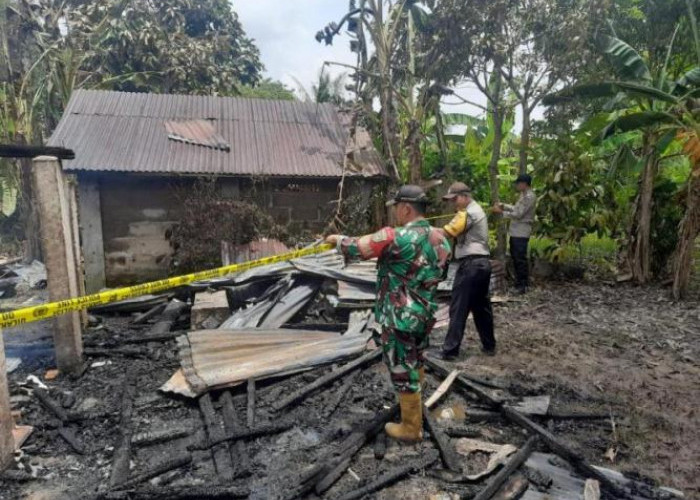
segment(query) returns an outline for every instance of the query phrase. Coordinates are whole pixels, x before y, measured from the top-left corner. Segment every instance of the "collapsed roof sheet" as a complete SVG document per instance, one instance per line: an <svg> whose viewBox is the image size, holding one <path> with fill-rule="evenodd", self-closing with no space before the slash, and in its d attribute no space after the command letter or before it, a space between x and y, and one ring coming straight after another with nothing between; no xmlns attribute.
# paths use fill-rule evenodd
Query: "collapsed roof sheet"
<svg viewBox="0 0 700 500"><path fill-rule="evenodd" d="M358 333L341 335L337 333L316 331L286 329L282 330L220 330L193 331L178 338L179 355L182 368L160 389L167 392L173 392L189 397L196 397L210 390L232 386L252 378L259 379L292 373L335 361L363 352L371 335L365 328Z"/></svg>

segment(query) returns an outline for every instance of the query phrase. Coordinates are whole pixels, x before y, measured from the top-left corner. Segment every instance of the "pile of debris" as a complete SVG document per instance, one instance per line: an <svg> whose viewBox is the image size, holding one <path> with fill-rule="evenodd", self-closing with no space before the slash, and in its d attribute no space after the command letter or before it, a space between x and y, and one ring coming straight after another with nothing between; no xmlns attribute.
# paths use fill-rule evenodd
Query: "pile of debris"
<svg viewBox="0 0 700 500"><path fill-rule="evenodd" d="M591 499L600 497L649 499L674 498L681 494L627 478L611 470L590 466L580 453L545 427L553 419L577 421L608 420L608 414L553 414L548 397L517 397L502 380L479 378L429 359L424 414L426 440L416 446L401 446L386 439L384 424L398 416L395 396L372 336L375 271L373 263L346 264L334 251L256 269L229 278L200 283L164 295L139 298L101 308L85 340L86 370L78 377L61 377L47 382L20 370L13 374L12 401L23 420L37 429L18 452L16 469L3 474L3 492L19 496L60 486L66 498L180 499L189 498L343 498L462 498Z"/></svg>

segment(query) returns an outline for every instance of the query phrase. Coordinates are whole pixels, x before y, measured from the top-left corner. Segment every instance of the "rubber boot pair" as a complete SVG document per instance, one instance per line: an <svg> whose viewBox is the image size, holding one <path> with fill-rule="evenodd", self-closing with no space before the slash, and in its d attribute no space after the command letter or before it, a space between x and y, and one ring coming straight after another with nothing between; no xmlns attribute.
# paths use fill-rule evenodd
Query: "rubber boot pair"
<svg viewBox="0 0 700 500"><path fill-rule="evenodd" d="M420 390L414 393L410 392L403 392L399 393L399 398L401 414L401 423L386 423L385 430L388 436L394 439L405 442L418 442L422 440L423 435L422 431L423 425L423 408L421 394L423 388L425 377L424 367L419 369L419 378Z"/></svg>

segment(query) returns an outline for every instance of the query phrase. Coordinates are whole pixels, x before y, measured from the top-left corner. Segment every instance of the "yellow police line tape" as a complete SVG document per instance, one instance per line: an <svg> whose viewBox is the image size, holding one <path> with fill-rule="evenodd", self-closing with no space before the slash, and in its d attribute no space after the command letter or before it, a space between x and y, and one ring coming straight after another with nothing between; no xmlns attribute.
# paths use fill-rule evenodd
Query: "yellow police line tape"
<svg viewBox="0 0 700 500"><path fill-rule="evenodd" d="M182 286L195 282L220 277L254 268L295 259L302 257L316 254L333 249L333 245L323 244L276 255L190 274L132 286L105 291L76 298L29 307L18 309L0 314L0 327L11 327L42 320L70 312L115 302Z"/></svg>

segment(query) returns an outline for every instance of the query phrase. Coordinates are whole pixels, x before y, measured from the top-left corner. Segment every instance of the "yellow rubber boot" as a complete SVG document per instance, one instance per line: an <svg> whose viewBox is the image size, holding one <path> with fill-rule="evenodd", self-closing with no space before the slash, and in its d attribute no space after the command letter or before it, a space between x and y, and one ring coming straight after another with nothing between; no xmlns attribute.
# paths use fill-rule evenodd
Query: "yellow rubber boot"
<svg viewBox="0 0 700 500"><path fill-rule="evenodd" d="M421 394L420 392L413 393L407 392L401 392L399 396L401 415L401 424L391 423L385 424L385 430L388 436L399 441L410 442L417 442L422 440L423 434L422 435L423 420Z"/></svg>

